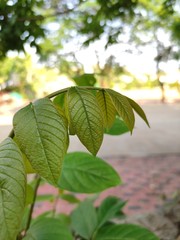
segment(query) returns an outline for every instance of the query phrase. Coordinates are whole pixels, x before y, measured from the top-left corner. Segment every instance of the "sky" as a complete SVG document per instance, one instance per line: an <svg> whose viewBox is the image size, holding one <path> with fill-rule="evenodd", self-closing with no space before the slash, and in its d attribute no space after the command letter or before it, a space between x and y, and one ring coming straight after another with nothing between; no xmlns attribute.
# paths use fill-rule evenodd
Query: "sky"
<svg viewBox="0 0 180 240"><path fill-rule="evenodd" d="M93 73L93 67L97 61L96 51L98 52L100 63L102 67L105 63L107 58L111 55L115 56L117 62L119 62L121 66L126 66L127 70L136 76L142 78L142 76L148 74L155 77L156 69L156 64L154 58L156 55L156 50L151 46L144 47L141 54L132 54L125 52L125 48L129 47L121 44L116 44L110 47L105 51L104 48L104 44L100 41L95 42L97 43L91 44L87 49L83 49L76 52L76 56L79 62L83 64L86 73ZM173 82L179 78L178 63L175 61L168 61L168 63L161 63L161 67L167 74L167 76L162 78L162 81ZM70 47L68 45L68 50Z"/></svg>
<svg viewBox="0 0 180 240"><path fill-rule="evenodd" d="M102 40L99 40L91 44L88 48L80 47L73 42L73 41L65 45L63 52L69 52L74 51L77 59L84 67L85 73L93 73L94 67L97 62L97 53L100 62L100 66L103 66L110 55L115 56L116 60L121 66L125 66L130 73L142 79L143 75L147 74L155 78L156 66L154 59L156 55L156 50L151 46L147 46L143 48L141 54L136 54L133 50L133 54L128 53L125 49L129 49L136 50L135 48L129 45L125 44L115 44L109 47L105 51L105 46L106 42ZM167 77L162 77L162 81L169 82L173 82L179 79L178 63L175 61L168 61L168 63L161 63L161 68L167 73ZM31 54L32 58L35 63L39 64L39 58L36 54L34 48L30 48L27 44L25 47L27 53ZM11 52L7 56L13 56L17 53Z"/></svg>

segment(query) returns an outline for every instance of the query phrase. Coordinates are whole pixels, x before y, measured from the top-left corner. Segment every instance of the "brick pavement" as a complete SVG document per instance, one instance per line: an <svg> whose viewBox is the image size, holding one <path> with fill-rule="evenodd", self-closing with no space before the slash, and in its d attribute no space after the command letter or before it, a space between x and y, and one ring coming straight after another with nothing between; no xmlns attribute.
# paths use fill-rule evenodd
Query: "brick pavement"
<svg viewBox="0 0 180 240"><path fill-rule="evenodd" d="M163 197L171 198L177 191L180 191L180 154L172 154L170 155L165 155L142 157L123 157L111 159L106 159L109 163L113 165L116 170L120 175L123 181L122 185L106 190L102 192L97 200L97 205L104 198L109 195L114 195L124 200L128 200L127 204L124 210L127 215L140 214L153 211L163 204ZM53 208L53 203L46 202L45 204L40 203L36 203L34 215L37 215L45 211L49 210ZM69 213L73 208L73 206L68 204L65 200L60 200L56 207L56 211L64 213ZM45 185L40 187L38 193L40 194L57 193L57 190L49 185ZM81 200L87 196L84 194L76 194Z"/></svg>

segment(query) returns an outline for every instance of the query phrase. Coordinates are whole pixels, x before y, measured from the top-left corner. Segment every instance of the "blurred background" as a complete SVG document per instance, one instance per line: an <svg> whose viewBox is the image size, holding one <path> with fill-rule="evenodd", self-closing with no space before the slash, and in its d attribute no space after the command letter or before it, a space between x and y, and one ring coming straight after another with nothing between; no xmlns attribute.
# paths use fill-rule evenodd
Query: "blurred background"
<svg viewBox="0 0 180 240"><path fill-rule="evenodd" d="M114 89L136 100L142 106L146 113L151 126L150 130L138 117L134 132L132 136L128 133L121 136L106 136L99 155L107 159L116 159L128 157L140 158L139 169L143 158L152 157L153 161L143 172L152 170L151 183L156 184L157 176L173 167L167 174L170 178L169 182L170 186L167 192L161 187L163 193L173 193L180 185L180 166L179 162L180 150L180 39L180 0L68 0L0 0L0 140L4 139L11 129L13 114L21 107L33 100L44 96L54 91L73 85L91 85ZM72 137L69 151L85 150L76 138ZM145 207L150 209L149 202ZM133 165L129 161L129 169ZM166 161L167 165L160 165ZM129 178L124 176L125 182ZM136 171L136 175L141 174ZM176 181L176 185L171 184ZM160 159L154 162L156 158ZM153 187L149 189L154 191Z"/></svg>
<svg viewBox="0 0 180 240"><path fill-rule="evenodd" d="M180 130L179 115L180 83L180 2L175 0L109 0L105 2L101 0L73 0L69 1L47 0L7 0L0 1L0 108L1 140L6 137L12 123L12 116L19 108L30 101L44 96L54 91L73 85L93 85L108 88L112 88L134 99L143 105L152 129L150 130L137 119L137 125L133 137L125 135L120 140L121 149L117 144L112 144L101 151L102 155L106 150L108 156L117 155L141 155L157 153L163 151L167 153L180 153L180 144L178 130ZM75 140L73 150L83 147ZM135 140L137 135L142 141ZM114 136L111 141L117 141ZM132 145L130 149L128 144Z"/></svg>

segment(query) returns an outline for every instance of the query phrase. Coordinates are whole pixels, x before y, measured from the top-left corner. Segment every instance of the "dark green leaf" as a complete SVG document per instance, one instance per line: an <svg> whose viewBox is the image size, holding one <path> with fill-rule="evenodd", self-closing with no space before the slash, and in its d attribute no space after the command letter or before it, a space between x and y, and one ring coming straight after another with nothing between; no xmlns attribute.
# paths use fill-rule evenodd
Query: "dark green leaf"
<svg viewBox="0 0 180 240"><path fill-rule="evenodd" d="M129 130L127 126L126 125L123 120L118 117L116 117L114 123L110 129L106 129L105 132L105 134L114 135L119 135L129 132Z"/></svg>
<svg viewBox="0 0 180 240"><path fill-rule="evenodd" d="M145 114L143 110L135 101L130 98L127 98L129 102L132 107L136 112L146 123L149 127L150 127L149 123Z"/></svg>
<svg viewBox="0 0 180 240"><path fill-rule="evenodd" d="M62 214L56 214L55 217L56 218L64 225L68 227L70 226L71 222L71 220L70 215L64 214L60 213Z"/></svg>
<svg viewBox="0 0 180 240"><path fill-rule="evenodd" d="M70 232L66 226L61 223L59 219L51 218L40 218L32 224L27 232L26 236L25 236L24 240L66 240L73 240L73 238Z"/></svg>
<svg viewBox="0 0 180 240"><path fill-rule="evenodd" d="M157 237L152 233L148 230L142 227L130 224L123 224L119 225L113 225L104 227L100 229L95 239L98 240L139 240L159 240L159 238Z"/></svg>
<svg viewBox="0 0 180 240"><path fill-rule="evenodd" d="M95 96L92 93L87 90L82 89L75 87L73 87L69 89L67 96L68 113L70 122L71 126L72 124L73 129L84 146L94 155L96 155L102 143L103 137L104 128L103 127L103 117Z"/></svg>
<svg viewBox="0 0 180 240"><path fill-rule="evenodd" d="M18 143L21 149L25 154L30 162L33 168L43 177L52 184L56 185L59 178L61 172L62 162L68 146L68 142L67 127L64 121L64 118L60 116L57 110L49 99L45 98L30 104L16 113L13 120L15 135Z"/></svg>
<svg viewBox="0 0 180 240"><path fill-rule="evenodd" d="M127 98L123 95L110 89L106 89L106 91L109 95L110 96L115 107L119 116L123 119L125 123L131 132L132 132L133 128L134 128L134 124L135 120L133 111L131 106Z"/></svg>
<svg viewBox="0 0 180 240"><path fill-rule="evenodd" d="M25 205L26 183L26 178L25 169L21 152L16 144L11 138L6 138L0 145L0 239L5 240L15 240L21 224L21 220L23 216L23 213Z"/></svg>
<svg viewBox="0 0 180 240"><path fill-rule="evenodd" d="M76 76L72 79L75 81L75 82L77 86L94 86L96 82L96 77L95 79L94 74L82 74L84 75Z"/></svg>
<svg viewBox="0 0 180 240"><path fill-rule="evenodd" d="M101 204L98 209L98 228L99 228L108 221L115 217L117 213L121 211L121 210L124 206L127 203L116 197L110 196L111 197L107 197Z"/></svg>
<svg viewBox="0 0 180 240"><path fill-rule="evenodd" d="M106 128L110 128L112 125L115 119L116 111L116 110L109 95L105 90L100 90L102 91L98 91L96 97L97 95L97 100L103 114L104 122L104 127Z"/></svg>
<svg viewBox="0 0 180 240"><path fill-rule="evenodd" d="M63 163L63 168L60 180L59 181L59 186L60 188L74 192L85 193L93 193L102 191L110 187L120 184L120 178L118 174L111 166L101 159L93 156L87 153L79 152L73 152L75 153L70 153L66 155Z"/></svg>
<svg viewBox="0 0 180 240"><path fill-rule="evenodd" d="M92 203L92 201L88 200L84 200L86 201L81 202L78 207L73 211L71 216L72 224L72 228L75 232L77 234L81 236L86 239L91 239L92 236L96 228L97 224L97 216L96 211Z"/></svg>

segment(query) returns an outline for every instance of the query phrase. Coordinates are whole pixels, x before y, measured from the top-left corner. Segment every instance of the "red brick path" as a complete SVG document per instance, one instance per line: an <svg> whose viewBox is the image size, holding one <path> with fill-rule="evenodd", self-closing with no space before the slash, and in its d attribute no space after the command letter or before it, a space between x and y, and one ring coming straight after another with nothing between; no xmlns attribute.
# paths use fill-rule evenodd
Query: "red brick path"
<svg viewBox="0 0 180 240"><path fill-rule="evenodd" d="M127 215L139 214L147 212L151 212L163 204L163 197L165 196L168 198L172 197L175 192L180 191L180 155L163 155L161 156L153 156L140 158L124 157L120 157L119 159L115 159L107 160L110 164L112 164L123 180L123 184L117 187L109 189L101 193L97 201L97 204L104 198L109 195L114 195L124 200L129 200L124 210ZM48 210L52 209L54 203L36 203L34 215L36 215ZM58 212L69 213L72 209L72 205L70 206L66 201L62 200L58 202L56 209ZM45 185L40 187L38 193L40 194L57 193L57 190L49 185ZM81 194L76 195L82 199L87 195Z"/></svg>

